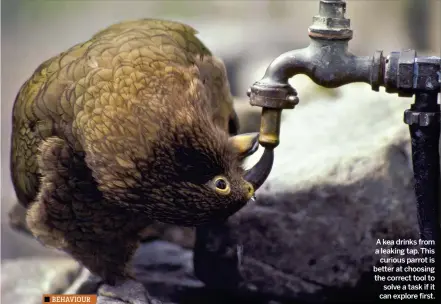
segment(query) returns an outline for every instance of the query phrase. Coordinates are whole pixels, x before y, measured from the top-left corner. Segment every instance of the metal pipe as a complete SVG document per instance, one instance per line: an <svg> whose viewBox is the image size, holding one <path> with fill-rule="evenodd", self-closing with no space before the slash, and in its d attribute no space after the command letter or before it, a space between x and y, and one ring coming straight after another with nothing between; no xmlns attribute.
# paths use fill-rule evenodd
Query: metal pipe
<svg viewBox="0 0 441 304"><path fill-rule="evenodd" d="M440 106L437 102L437 93L430 93L420 92L415 95L415 102L405 114L405 119L409 126L411 138L413 167L415 183L415 190L418 214L418 220L420 228L420 238L424 240L440 240L440 223L439 219L440 211L439 207L440 197L440 160L439 149L440 127L439 119L433 119L433 123L426 125L421 125L417 119L411 120L407 118L412 115L415 117L423 115L427 113L438 113L439 117Z"/></svg>
<svg viewBox="0 0 441 304"><path fill-rule="evenodd" d="M366 56L362 57L355 56L348 51L348 42L340 40L331 41L315 38L311 38L310 45L303 49L290 51L281 55L273 61L267 69L263 79L253 85L253 87L260 86L266 86L287 84L289 79L298 74L304 74L310 77L315 83L328 88L336 88L343 85L355 82L359 82L372 83L370 79L373 57Z"/></svg>
<svg viewBox="0 0 441 304"><path fill-rule="evenodd" d="M422 239L439 241L440 231L439 220L439 163L438 144L440 133L440 106L436 104L437 95L441 87L441 59L437 57L417 57L415 51L411 50L391 53L384 57L382 51L376 51L373 56L355 56L348 51L348 43L354 33L350 28L350 20L345 18L346 4L343 0L320 0L319 15L313 17L313 23L309 28L310 43L308 47L283 53L271 63L262 79L253 84L248 91L251 105L262 107L261 124L259 142L268 151L279 145L281 114L282 109L293 109L299 102L296 90L288 84L288 80L298 74L308 75L314 82L328 88L334 88L354 82L363 82L371 84L372 90L377 91L383 85L388 93L398 93L399 96L408 97L415 95L415 104L405 112L404 119L409 126L412 139L412 153L419 224ZM227 223L219 223L198 228L195 249L195 273L208 286L219 286L226 289L240 286L242 282L240 267L240 259L241 251L233 234ZM217 275L212 277L213 269L207 269L206 264L216 265L214 271ZM423 254L433 255L433 253L421 252Z"/></svg>
<svg viewBox="0 0 441 304"><path fill-rule="evenodd" d="M402 97L411 97L416 94L415 104L405 114L405 120L410 126L412 141L415 184L415 191L417 198L419 225L422 237L430 239L439 236L439 212L432 212L439 209L439 157L438 153L440 110L437 101L437 95L441 90L441 58L433 56L427 57L417 57L415 50L405 50L384 56L382 51L376 51L373 56L356 56L348 51L348 44L353 35L350 25L350 19L345 18L346 4L344 0L321 0L319 6L319 15L313 17L313 23L309 28L310 43L308 47L287 52L276 58L267 69L263 78L252 85L248 93L251 105L262 107L261 133L259 139L260 144L266 147L273 147L279 144L280 121L279 117L282 110L292 108L299 102L296 90L289 85L288 80L298 74L306 74L317 84L329 88L334 88L354 82L369 83L374 91L378 91L380 86L384 86L387 93L397 93ZM272 126L270 133L265 126Z"/></svg>

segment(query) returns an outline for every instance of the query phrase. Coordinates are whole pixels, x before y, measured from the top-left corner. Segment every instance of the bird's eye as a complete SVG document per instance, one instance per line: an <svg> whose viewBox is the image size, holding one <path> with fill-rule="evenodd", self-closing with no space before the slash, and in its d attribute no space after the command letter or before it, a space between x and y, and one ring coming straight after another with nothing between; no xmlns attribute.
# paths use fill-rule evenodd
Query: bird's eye
<svg viewBox="0 0 441 304"><path fill-rule="evenodd" d="M216 188L223 190L225 190L227 188L227 184L225 180L221 179L218 179L216 182Z"/></svg>
<svg viewBox="0 0 441 304"><path fill-rule="evenodd" d="M228 195L230 192L231 191L229 183L225 177L219 176L217 177L215 177L213 181L216 192L223 195Z"/></svg>

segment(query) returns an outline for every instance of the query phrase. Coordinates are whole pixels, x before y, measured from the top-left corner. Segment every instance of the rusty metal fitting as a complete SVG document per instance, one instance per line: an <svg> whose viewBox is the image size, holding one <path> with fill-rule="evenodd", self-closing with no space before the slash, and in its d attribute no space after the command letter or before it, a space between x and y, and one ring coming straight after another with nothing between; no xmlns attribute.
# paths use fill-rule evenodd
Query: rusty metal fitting
<svg viewBox="0 0 441 304"><path fill-rule="evenodd" d="M398 93L399 96L404 97L411 97L417 91L431 91L440 92L440 88L441 88L439 79L440 75L441 60L440 57L417 57L417 54L415 50L404 50L400 52L391 52L386 58L384 62L384 76L383 83L387 93Z"/></svg>
<svg viewBox="0 0 441 304"><path fill-rule="evenodd" d="M262 84L259 82L255 82L251 88L247 92L248 97L250 97L250 105L257 106L265 108L282 109L293 109L299 102L296 91L293 87L288 84L271 84L273 85Z"/></svg>
<svg viewBox="0 0 441 304"><path fill-rule="evenodd" d="M386 93L397 93L398 91L397 81L398 71L398 64L400 53L401 52L391 52L386 58L384 62L384 77L383 82L385 89Z"/></svg>
<svg viewBox="0 0 441 304"><path fill-rule="evenodd" d="M410 110L406 110L404 113L404 122L409 125L413 125L416 124L420 126L427 126L435 124L439 124L441 122L440 117L441 117L439 112L419 112Z"/></svg>
<svg viewBox="0 0 441 304"><path fill-rule="evenodd" d="M350 19L345 18L346 8L346 2L341 0L321 0L319 6L319 15L313 17L313 24L309 28L309 37L314 38L332 40L352 40L353 32L350 28Z"/></svg>
<svg viewBox="0 0 441 304"><path fill-rule="evenodd" d="M257 82L248 90L247 94L250 98L250 105L262 107L261 122L259 142L263 147L272 149L278 146L279 141L281 118L281 113L283 109L293 109L297 105L299 101L296 90L288 84L276 84L268 85Z"/></svg>
<svg viewBox="0 0 441 304"><path fill-rule="evenodd" d="M268 148L274 148L278 146L280 141L280 135L281 115L282 109L264 108L263 107L261 117L261 122L259 138L259 142L263 147Z"/></svg>
<svg viewBox="0 0 441 304"><path fill-rule="evenodd" d="M413 84L416 89L424 91L433 91L441 93L441 57L432 56L430 57L416 57L415 62L414 77L413 75L414 80Z"/></svg>
<svg viewBox="0 0 441 304"><path fill-rule="evenodd" d="M371 86L372 90L377 92L379 91L379 87L383 84L384 64L385 59L383 55L383 51L379 50L377 50L373 55L371 71L370 78Z"/></svg>
<svg viewBox="0 0 441 304"><path fill-rule="evenodd" d="M414 86L414 78L415 74L414 73L415 61L417 54L415 50L403 50L400 54L398 62L398 68L397 85L399 96L406 97L411 97L413 94L412 90Z"/></svg>

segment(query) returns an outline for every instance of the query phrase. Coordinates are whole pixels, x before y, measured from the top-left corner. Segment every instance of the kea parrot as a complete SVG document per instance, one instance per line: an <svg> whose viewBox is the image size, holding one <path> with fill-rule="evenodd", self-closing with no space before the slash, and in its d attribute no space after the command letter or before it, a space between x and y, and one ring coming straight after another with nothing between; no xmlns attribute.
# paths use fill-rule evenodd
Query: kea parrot
<svg viewBox="0 0 441 304"><path fill-rule="evenodd" d="M237 134L238 122L223 61L212 54L196 36L197 32L190 26L177 22L153 19L143 19L118 23L98 32L89 40L43 62L19 90L13 108L10 164L13 184L20 204L26 208L26 224L33 236L46 246L66 252L105 282L113 286L128 279L134 279L129 265L142 233L154 221L191 227L226 219L246 204L268 176L273 160L273 154L266 151L250 170L242 168L242 159L257 151L259 133Z"/></svg>

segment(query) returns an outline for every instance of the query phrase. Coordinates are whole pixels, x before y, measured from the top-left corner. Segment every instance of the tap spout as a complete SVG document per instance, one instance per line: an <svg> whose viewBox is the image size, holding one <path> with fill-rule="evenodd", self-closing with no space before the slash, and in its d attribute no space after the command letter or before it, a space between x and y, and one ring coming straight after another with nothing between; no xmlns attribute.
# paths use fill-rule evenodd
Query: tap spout
<svg viewBox="0 0 441 304"><path fill-rule="evenodd" d="M354 82L360 82L371 83L371 70L373 57L365 56L356 56L348 51L348 40L330 40L315 38L311 38L311 42L309 46L305 48L287 52L281 55L274 60L267 69L263 78L252 86L262 86L266 87L283 86L287 85L289 79L298 74L304 74L311 78L316 84L329 88L336 88L340 86Z"/></svg>

